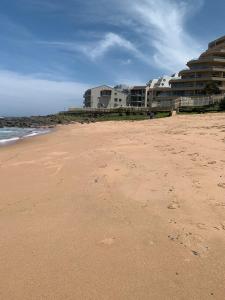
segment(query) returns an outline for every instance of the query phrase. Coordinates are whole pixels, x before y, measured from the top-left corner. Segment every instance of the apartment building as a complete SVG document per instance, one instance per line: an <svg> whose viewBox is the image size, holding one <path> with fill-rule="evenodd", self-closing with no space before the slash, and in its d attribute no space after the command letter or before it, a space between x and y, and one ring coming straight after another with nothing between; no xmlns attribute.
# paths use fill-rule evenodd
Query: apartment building
<svg viewBox="0 0 225 300"><path fill-rule="evenodd" d="M149 81L146 85L129 87L125 85L119 85L113 88L109 86L105 85L100 86L92 88L86 91L84 95L84 107L97 108L111 108L131 106L134 107L149 107L152 101L162 101L174 99L173 98L171 90L170 81L173 78L178 78L176 73L175 75L169 76L164 76L158 79L154 79Z"/></svg>
<svg viewBox="0 0 225 300"><path fill-rule="evenodd" d="M204 53L202 53L198 59L193 59L187 63L188 69L183 70L178 74L182 77L180 79L174 78L170 80L172 91L174 97L179 97L181 96L186 97L203 95L206 84L214 82L219 88L221 94L225 93L225 36L224 36L209 43L208 48Z"/></svg>
<svg viewBox="0 0 225 300"><path fill-rule="evenodd" d="M170 82L171 79L175 78L179 78L178 75L179 74L175 74L171 76L164 76L157 79L153 79L148 82L145 86L137 86L131 87L129 91L128 104L129 106L140 107L149 107L152 100L153 101L165 101L165 100L169 101L175 97L172 94Z"/></svg>
<svg viewBox="0 0 225 300"><path fill-rule="evenodd" d="M153 102L160 102L171 101L177 96L174 96L171 87L170 81L173 79L177 79L181 78L176 74L174 74L170 76L163 76L158 79L153 79L148 82L146 86L145 105L147 107L151 106L152 101Z"/></svg>
<svg viewBox="0 0 225 300"><path fill-rule="evenodd" d="M129 89L128 105L130 106L137 107L145 107L146 86L134 86Z"/></svg>
<svg viewBox="0 0 225 300"><path fill-rule="evenodd" d="M125 107L127 106L127 102L128 94L121 86L117 89L106 85L102 85L102 86L95 87L88 90L84 93L84 107L97 108L108 108Z"/></svg>

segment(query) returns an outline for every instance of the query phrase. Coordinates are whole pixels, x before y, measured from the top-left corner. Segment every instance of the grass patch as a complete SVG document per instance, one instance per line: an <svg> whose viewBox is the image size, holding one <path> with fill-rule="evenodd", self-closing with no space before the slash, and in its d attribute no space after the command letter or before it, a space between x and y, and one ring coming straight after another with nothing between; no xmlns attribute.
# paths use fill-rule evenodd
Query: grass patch
<svg viewBox="0 0 225 300"><path fill-rule="evenodd" d="M73 122L93 122L114 121L138 121L145 120L149 119L149 115L142 113L133 113L129 114L120 112L118 113L102 114L94 115L88 114L88 113L84 115L72 114L61 114L59 117L59 122L63 123L68 122L68 123ZM156 112L154 118L160 118L169 117L171 113L167 112L158 112L157 114Z"/></svg>

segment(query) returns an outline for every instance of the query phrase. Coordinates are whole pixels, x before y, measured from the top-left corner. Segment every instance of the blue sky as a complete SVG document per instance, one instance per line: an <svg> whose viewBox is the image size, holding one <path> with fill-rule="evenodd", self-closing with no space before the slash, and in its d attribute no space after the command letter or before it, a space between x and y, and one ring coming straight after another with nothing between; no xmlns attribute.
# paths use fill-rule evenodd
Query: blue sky
<svg viewBox="0 0 225 300"><path fill-rule="evenodd" d="M0 0L0 7L0 115L24 115L53 113L71 106L82 106L82 97L84 90L92 86L103 84L113 85L121 83L132 85L137 84L144 84L150 79L166 74L172 74L184 68L187 60L198 56L207 46L208 42L220 36L225 35L225 21L224 17L225 5L224 0L204 0L83 0Z"/></svg>

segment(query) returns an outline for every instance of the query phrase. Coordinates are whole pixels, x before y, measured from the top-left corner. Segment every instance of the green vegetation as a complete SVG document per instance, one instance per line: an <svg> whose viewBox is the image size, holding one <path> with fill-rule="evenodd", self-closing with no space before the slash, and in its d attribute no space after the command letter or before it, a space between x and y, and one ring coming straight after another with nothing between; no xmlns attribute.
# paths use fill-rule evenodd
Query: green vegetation
<svg viewBox="0 0 225 300"><path fill-rule="evenodd" d="M225 111L225 98L219 103L219 107L220 111Z"/></svg>
<svg viewBox="0 0 225 300"><path fill-rule="evenodd" d="M130 113L128 112L123 112L119 111L121 112L105 113L99 113L94 115L90 113L81 114L77 113L62 113L58 115L58 123L61 124L69 123L74 122L87 122L85 123L91 122L112 121L136 121L145 120L149 119L149 115L147 113L141 112L134 112ZM154 118L160 118L169 117L171 113L167 112L159 112L155 114Z"/></svg>
<svg viewBox="0 0 225 300"><path fill-rule="evenodd" d="M208 82L210 83L207 83L204 89L204 94L207 95L213 95L220 94L220 91L217 83L213 82Z"/></svg>
<svg viewBox="0 0 225 300"><path fill-rule="evenodd" d="M142 114L138 113L140 114L114 114L106 115L99 117L96 118L95 121L131 121L137 121L149 119L149 116L146 114ZM169 113L165 112L160 112L155 114L155 118L158 118L169 117Z"/></svg>

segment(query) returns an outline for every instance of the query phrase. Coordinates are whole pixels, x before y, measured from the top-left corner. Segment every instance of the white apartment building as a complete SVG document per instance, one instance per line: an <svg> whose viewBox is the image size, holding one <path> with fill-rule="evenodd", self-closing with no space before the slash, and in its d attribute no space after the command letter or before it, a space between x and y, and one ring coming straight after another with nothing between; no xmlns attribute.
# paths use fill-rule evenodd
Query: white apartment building
<svg viewBox="0 0 225 300"><path fill-rule="evenodd" d="M146 107L150 106L150 103L155 101L159 102L166 101L170 101L174 99L174 97L171 89L170 80L174 79L178 79L180 78L178 74L174 74L170 76L163 76L158 79L153 79L148 82L146 86L145 103Z"/></svg>
<svg viewBox="0 0 225 300"><path fill-rule="evenodd" d="M148 82L147 85L130 87L123 85L119 85L113 88L109 86L105 85L100 86L92 88L86 91L84 95L84 107L89 108L114 108L131 106L132 107L150 107L152 102L159 102L172 101L175 96L173 95L170 83L171 79L179 79L178 73L171 76L163 76L157 79L153 79Z"/></svg>
<svg viewBox="0 0 225 300"><path fill-rule="evenodd" d="M113 88L109 86L105 85L100 86L96 87L90 89L85 92L84 97L84 107L97 108L112 108L125 107L127 106L127 102L128 94L127 92L120 88Z"/></svg>

